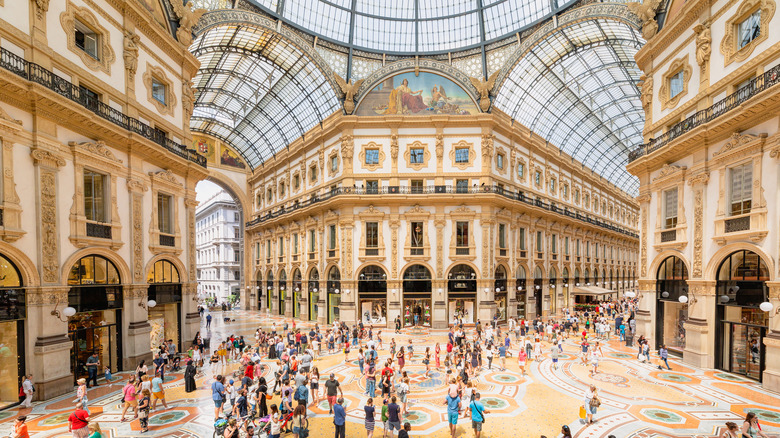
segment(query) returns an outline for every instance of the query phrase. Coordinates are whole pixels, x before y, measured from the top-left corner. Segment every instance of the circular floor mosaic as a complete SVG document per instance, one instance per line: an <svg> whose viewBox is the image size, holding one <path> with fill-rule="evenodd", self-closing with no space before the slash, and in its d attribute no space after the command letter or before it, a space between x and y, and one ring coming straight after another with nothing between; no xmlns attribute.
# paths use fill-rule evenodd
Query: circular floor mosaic
<svg viewBox="0 0 780 438"><path fill-rule="evenodd" d="M721 379L737 382L748 382L749 380L727 373L715 373L714 376Z"/></svg>
<svg viewBox="0 0 780 438"><path fill-rule="evenodd" d="M168 411L153 415L149 419L149 423L152 425L163 425L175 422L180 420L186 417L190 413L186 411L177 410L172 411Z"/></svg>
<svg viewBox="0 0 780 438"><path fill-rule="evenodd" d="M480 400L484 406L488 409L498 410L507 408L509 406L508 402L502 399L494 397L482 397Z"/></svg>
<svg viewBox="0 0 780 438"><path fill-rule="evenodd" d="M666 423L675 424L681 424L685 422L684 418L677 414L673 412L665 410L659 409L642 409L641 414L654 420Z"/></svg>
<svg viewBox="0 0 780 438"><path fill-rule="evenodd" d="M62 414L54 415L39 422L39 424L47 426L59 425L60 424L67 423L70 413L64 413Z"/></svg>
<svg viewBox="0 0 780 438"><path fill-rule="evenodd" d="M403 416L404 422L408 422L412 425L421 425L427 423L431 418L429 414L425 412L418 410L410 410L408 414Z"/></svg>
<svg viewBox="0 0 780 438"><path fill-rule="evenodd" d="M745 408L744 411L745 413L752 412L756 414L760 420L775 423L780 423L780 413L773 411L766 410L758 408Z"/></svg>
<svg viewBox="0 0 780 438"><path fill-rule="evenodd" d="M610 383L618 385L627 383L629 381L626 378L618 375L600 372L591 376L595 380L607 383Z"/></svg>
<svg viewBox="0 0 780 438"><path fill-rule="evenodd" d="M492 376L492 379L503 383L515 383L520 381L520 377L512 375L506 374L498 374Z"/></svg>
<svg viewBox="0 0 780 438"><path fill-rule="evenodd" d="M668 373L659 373L657 376L658 378L671 381L683 383L691 382L693 380L692 379L686 376L678 374Z"/></svg>
<svg viewBox="0 0 780 438"><path fill-rule="evenodd" d="M621 359L625 359L633 357L632 355L623 353L609 353L609 356L615 358Z"/></svg>

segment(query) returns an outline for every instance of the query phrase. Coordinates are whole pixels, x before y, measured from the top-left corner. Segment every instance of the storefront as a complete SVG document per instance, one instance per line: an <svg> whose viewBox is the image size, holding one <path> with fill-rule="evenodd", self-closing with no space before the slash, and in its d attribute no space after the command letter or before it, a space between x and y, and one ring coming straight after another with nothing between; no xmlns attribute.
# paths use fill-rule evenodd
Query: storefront
<svg viewBox="0 0 780 438"><path fill-rule="evenodd" d="M360 305L359 310L359 316L361 321L365 324L370 324L385 325L387 322L387 284L386 279L387 275L381 267L372 265L364 268L358 276L358 297Z"/></svg>
<svg viewBox="0 0 780 438"><path fill-rule="evenodd" d="M496 306L496 312L499 322L506 322L507 318L507 303L508 299L507 290L507 274L505 269L502 265L498 265L494 274L494 287L495 295L494 295Z"/></svg>
<svg viewBox="0 0 780 438"><path fill-rule="evenodd" d="M309 321L317 321L319 308L318 302L319 298L319 274L317 269L313 268L309 273L308 286L308 306L309 313L308 315Z"/></svg>
<svg viewBox="0 0 780 438"><path fill-rule="evenodd" d="M716 292L718 296L716 314L717 322L716 329L716 368L742 375L761 382L765 365L765 347L763 339L767 334L768 326L768 314L759 307L768 300L768 289L766 283L769 279L769 272L766 264L757 253L743 250L731 254L722 262L718 270Z"/></svg>
<svg viewBox="0 0 780 438"><path fill-rule="evenodd" d="M265 303L266 303L265 308L268 312L272 311L272 307L274 292L274 280L273 271L269 270L266 277L266 287L265 294L266 298Z"/></svg>
<svg viewBox="0 0 780 438"><path fill-rule="evenodd" d="M535 303L535 317L541 317L543 314L543 293L542 289L543 285L543 273L540 267L537 266L534 271L534 286L533 295Z"/></svg>
<svg viewBox="0 0 780 438"><path fill-rule="evenodd" d="M174 344L178 346L178 351L182 351L181 333L182 327L182 286L178 269L169 260L160 260L154 263L148 274L147 283L149 284L147 296L149 302L155 302L154 306L148 305L148 317L152 330L150 337L152 349L159 347L165 341L172 340Z"/></svg>
<svg viewBox="0 0 780 438"><path fill-rule="evenodd" d="M9 260L0 254L0 410L19 404L18 390L21 385L25 371L24 321L26 317L26 294L18 268Z"/></svg>
<svg viewBox="0 0 780 438"><path fill-rule="evenodd" d="M448 286L447 290L448 298L448 318L450 323L455 323L456 320L460 320L465 324L474 324L476 320L477 302L477 283L475 271L468 265L461 264L452 268L448 275Z"/></svg>
<svg viewBox="0 0 780 438"><path fill-rule="evenodd" d="M683 261L679 257L671 256L662 261L657 271L656 282L656 349L665 344L669 351L681 355L685 347L685 330L684 325L688 317L688 305L679 301L679 298L687 293L688 270Z"/></svg>
<svg viewBox="0 0 780 438"><path fill-rule="evenodd" d="M341 300L340 291L341 293L340 273L339 269L333 265L328 272L327 283L327 300L328 316L327 323L331 324L335 321L340 319L340 310L339 308Z"/></svg>
<svg viewBox="0 0 780 438"><path fill-rule="evenodd" d="M570 304L569 301L570 292L569 279L569 272L568 268L564 268L563 271L561 280L562 286L560 294L562 299L560 300L563 304L564 309L569 309Z"/></svg>
<svg viewBox="0 0 780 438"><path fill-rule="evenodd" d="M403 304L402 313L404 326L422 326L431 327L432 307L431 293L432 285L430 272L424 265L412 265L403 273Z"/></svg>
<svg viewBox="0 0 780 438"><path fill-rule="evenodd" d="M302 277L299 269L296 268L293 273L292 290L293 290L292 297L292 310L294 319L300 317L300 295L302 292Z"/></svg>
<svg viewBox="0 0 780 438"><path fill-rule="evenodd" d="M526 317L526 308L527 276L525 268L522 266L518 266L515 283L516 293L516 316L523 319Z"/></svg>
<svg viewBox="0 0 780 438"><path fill-rule="evenodd" d="M279 274L278 287L278 315L284 316L286 310L287 288L287 278L286 273L284 269L282 269Z"/></svg>
<svg viewBox="0 0 780 438"><path fill-rule="evenodd" d="M87 377L86 359L94 353L98 353L98 359L102 365L97 374L102 374L104 366L109 365L112 372L121 371L121 367L122 313L123 298L121 282L118 271L113 263L102 256L90 255L82 258L74 264L69 273L68 280L69 289L68 296L68 306L76 309L76 314L68 318L68 331L73 344L71 355L71 368L75 381L82 377Z"/></svg>

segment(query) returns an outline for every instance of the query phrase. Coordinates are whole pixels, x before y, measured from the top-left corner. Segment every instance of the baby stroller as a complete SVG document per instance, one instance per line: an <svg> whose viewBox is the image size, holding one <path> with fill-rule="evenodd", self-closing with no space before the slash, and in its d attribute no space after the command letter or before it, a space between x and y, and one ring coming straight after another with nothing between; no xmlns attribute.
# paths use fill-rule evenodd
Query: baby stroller
<svg viewBox="0 0 780 438"><path fill-rule="evenodd" d="M213 436L214 438L218 437L222 437L224 434L224 432L228 425L228 420L224 418L220 418L215 421L214 426L215 431Z"/></svg>
<svg viewBox="0 0 780 438"><path fill-rule="evenodd" d="M179 355L177 355L173 357L171 366L171 370L172 372L176 372L181 370L181 366L180 363L181 359Z"/></svg>

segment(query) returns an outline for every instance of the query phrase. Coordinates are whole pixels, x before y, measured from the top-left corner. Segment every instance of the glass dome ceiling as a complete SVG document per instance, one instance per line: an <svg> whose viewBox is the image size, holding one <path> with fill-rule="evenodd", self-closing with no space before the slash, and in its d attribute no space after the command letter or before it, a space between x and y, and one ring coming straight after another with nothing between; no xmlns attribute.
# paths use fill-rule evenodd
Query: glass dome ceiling
<svg viewBox="0 0 780 438"><path fill-rule="evenodd" d="M331 42L369 51L396 54L438 53L465 49L502 39L538 22L569 6L575 0L247 0L261 8L264 12Z"/></svg>

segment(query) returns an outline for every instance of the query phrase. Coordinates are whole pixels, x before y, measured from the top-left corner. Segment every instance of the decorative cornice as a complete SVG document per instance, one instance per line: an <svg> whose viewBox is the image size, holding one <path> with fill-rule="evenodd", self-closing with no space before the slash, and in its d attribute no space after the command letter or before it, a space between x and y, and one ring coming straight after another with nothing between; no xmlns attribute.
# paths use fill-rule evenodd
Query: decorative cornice
<svg viewBox="0 0 780 438"><path fill-rule="evenodd" d="M162 170L155 172L148 172L149 176L154 180L155 179L182 186L184 185L176 178L174 173L170 170Z"/></svg>
<svg viewBox="0 0 780 438"><path fill-rule="evenodd" d="M117 158L113 153L106 145L103 141L91 142L85 142L79 143L71 141L67 144L73 149L80 148L103 159L106 159L118 163L123 163L123 160Z"/></svg>
<svg viewBox="0 0 780 438"><path fill-rule="evenodd" d="M656 181L667 177L675 173L684 171L688 168L685 166L679 166L667 164L664 164L659 173L652 181Z"/></svg>
<svg viewBox="0 0 780 438"><path fill-rule="evenodd" d="M148 187L145 182L135 179L128 179L126 184L127 184L128 189L131 191L137 192L141 192L142 193L147 191Z"/></svg>
<svg viewBox="0 0 780 438"><path fill-rule="evenodd" d="M719 151L713 153L713 158L721 157L738 149L742 146L746 145L754 141L767 138L767 134L763 133L759 135L743 134L739 132L734 132L729 139Z"/></svg>
<svg viewBox="0 0 780 438"><path fill-rule="evenodd" d="M696 184L706 184L709 180L709 172L705 171L690 177L688 180L688 186L692 186Z"/></svg>

